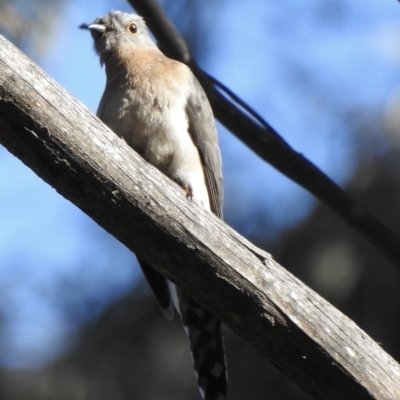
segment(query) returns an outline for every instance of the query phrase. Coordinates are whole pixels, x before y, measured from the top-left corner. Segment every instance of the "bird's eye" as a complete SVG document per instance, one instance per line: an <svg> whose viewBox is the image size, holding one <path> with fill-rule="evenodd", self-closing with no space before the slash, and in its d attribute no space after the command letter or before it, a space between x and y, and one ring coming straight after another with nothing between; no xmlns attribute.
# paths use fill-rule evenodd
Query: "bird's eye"
<svg viewBox="0 0 400 400"><path fill-rule="evenodd" d="M127 30L130 34L135 35L138 33L138 27L136 23L132 22L130 22L127 26Z"/></svg>

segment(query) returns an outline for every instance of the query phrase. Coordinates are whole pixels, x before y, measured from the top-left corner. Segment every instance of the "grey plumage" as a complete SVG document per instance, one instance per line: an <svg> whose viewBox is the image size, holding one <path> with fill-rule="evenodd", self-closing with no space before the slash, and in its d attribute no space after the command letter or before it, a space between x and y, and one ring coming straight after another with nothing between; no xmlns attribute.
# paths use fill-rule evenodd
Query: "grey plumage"
<svg viewBox="0 0 400 400"><path fill-rule="evenodd" d="M222 217L222 170L218 139L211 108L203 89L188 67L163 55L152 40L143 19L136 15L114 11L84 27L90 29L101 64L105 65L107 81L97 114L111 129L147 160L184 189L187 197ZM161 275L139 259L144 273L166 317L171 320L173 313L172 304L174 300L189 337L199 387L204 400L221 400L226 398L226 369L221 326L219 321L183 292L176 288Z"/></svg>

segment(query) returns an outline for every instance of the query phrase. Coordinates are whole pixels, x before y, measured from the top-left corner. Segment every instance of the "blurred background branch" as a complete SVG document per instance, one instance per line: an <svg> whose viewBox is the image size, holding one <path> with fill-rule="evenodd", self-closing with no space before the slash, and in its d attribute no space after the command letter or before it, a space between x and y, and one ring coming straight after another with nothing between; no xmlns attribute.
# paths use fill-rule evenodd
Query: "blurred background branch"
<svg viewBox="0 0 400 400"><path fill-rule="evenodd" d="M156 0L127 0L143 16L160 44L161 49L169 56L189 65L203 86L209 98L216 116L221 122L257 154L291 179L301 185L336 213L355 229L364 235L391 260L396 267L400 269L400 238L376 218L362 205L354 200L303 155L293 150L271 126L260 118L255 119L249 106L243 107L244 102L232 95L223 85L203 72L192 57L183 39L163 12Z"/></svg>

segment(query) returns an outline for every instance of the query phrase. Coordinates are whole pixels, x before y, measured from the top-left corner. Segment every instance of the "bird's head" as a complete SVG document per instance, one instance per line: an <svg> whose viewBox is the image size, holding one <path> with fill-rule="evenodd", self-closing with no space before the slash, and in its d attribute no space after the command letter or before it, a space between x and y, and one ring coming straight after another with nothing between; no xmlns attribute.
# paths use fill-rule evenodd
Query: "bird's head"
<svg viewBox="0 0 400 400"><path fill-rule="evenodd" d="M103 17L98 18L91 24L82 24L80 28L85 29L89 29L94 40L94 47L97 54L99 55L101 64L105 63L107 59L117 55L124 48L128 47L132 49L153 49L158 47L151 38L143 18L135 14L130 14L117 11L111 11Z"/></svg>

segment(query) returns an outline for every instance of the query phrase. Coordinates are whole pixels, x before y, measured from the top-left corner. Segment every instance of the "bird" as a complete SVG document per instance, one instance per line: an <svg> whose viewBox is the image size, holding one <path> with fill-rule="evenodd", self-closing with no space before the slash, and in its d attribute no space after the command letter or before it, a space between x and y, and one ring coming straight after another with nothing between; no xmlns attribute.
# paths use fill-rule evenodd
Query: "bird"
<svg viewBox="0 0 400 400"><path fill-rule="evenodd" d="M185 64L169 58L162 53L150 35L144 19L138 15L112 11L90 24L81 24L81 28L89 30L94 40L94 48L106 73L106 85L96 114L104 123L147 161L180 186L189 201L196 202L222 219L223 190L222 185L222 165L217 133L212 110L204 90L189 68ZM173 318L175 308L181 316L185 331L188 335L198 387L203 400L225 400L227 395L227 371L221 322L193 299L138 257L139 264L165 316L169 320Z"/></svg>

